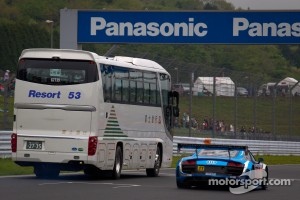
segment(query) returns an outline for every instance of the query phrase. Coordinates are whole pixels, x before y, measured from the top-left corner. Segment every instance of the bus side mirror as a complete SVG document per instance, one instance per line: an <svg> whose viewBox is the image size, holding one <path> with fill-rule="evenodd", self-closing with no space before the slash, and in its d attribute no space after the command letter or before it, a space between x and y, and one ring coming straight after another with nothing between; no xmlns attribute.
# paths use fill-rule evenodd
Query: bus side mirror
<svg viewBox="0 0 300 200"><path fill-rule="evenodd" d="M173 98L175 98L176 105L178 108L179 102L179 93L177 91L173 91L173 95L172 93Z"/></svg>
<svg viewBox="0 0 300 200"><path fill-rule="evenodd" d="M165 109L165 114L168 118L171 114L170 111L171 113L171 106L167 106Z"/></svg>
<svg viewBox="0 0 300 200"><path fill-rule="evenodd" d="M173 116L175 117L179 117L179 108L177 107L173 107Z"/></svg>

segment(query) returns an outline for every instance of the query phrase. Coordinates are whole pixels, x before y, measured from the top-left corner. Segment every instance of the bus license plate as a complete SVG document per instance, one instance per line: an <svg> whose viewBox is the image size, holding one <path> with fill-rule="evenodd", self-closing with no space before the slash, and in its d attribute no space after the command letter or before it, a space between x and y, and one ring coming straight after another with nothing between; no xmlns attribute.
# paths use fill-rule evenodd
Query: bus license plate
<svg viewBox="0 0 300 200"><path fill-rule="evenodd" d="M203 172L205 168L203 167L205 166L198 166L198 171L199 171Z"/></svg>
<svg viewBox="0 0 300 200"><path fill-rule="evenodd" d="M26 148L27 149L42 149L42 141L27 141Z"/></svg>

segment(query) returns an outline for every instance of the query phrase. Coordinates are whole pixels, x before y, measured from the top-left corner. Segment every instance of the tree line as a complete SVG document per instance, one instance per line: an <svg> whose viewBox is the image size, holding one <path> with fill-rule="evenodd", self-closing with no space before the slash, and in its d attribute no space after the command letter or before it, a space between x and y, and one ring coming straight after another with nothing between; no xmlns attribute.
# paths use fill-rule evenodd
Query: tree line
<svg viewBox="0 0 300 200"><path fill-rule="evenodd" d="M75 9L98 9L113 10L117 9L130 10L216 10L232 10L237 9L231 4L221 0L216 1L208 0L129 0L55 0L0 0L0 69L4 70L8 69L12 71L16 70L18 58L23 49L30 48L50 48L50 35L51 27L45 21L48 19L53 20L54 48L59 48L59 11L64 8ZM126 56L126 52L145 52L148 58L166 58L184 63L195 63L199 68L204 66L209 67L224 68L237 71L261 74L268 79L281 79L290 76L296 79L300 80L300 45L148 45L139 45L121 44L127 51L119 52ZM103 54L108 51L113 44L84 44L82 49L93 51L99 54Z"/></svg>

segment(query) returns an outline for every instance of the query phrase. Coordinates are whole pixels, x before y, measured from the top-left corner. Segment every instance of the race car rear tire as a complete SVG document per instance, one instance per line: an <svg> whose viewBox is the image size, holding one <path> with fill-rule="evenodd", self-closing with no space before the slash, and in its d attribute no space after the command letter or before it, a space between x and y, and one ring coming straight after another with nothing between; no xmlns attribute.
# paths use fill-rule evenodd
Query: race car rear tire
<svg viewBox="0 0 300 200"><path fill-rule="evenodd" d="M268 173L268 169L267 166L265 170L267 174L267 176L263 178L266 180L263 185L261 185L262 190L266 190L268 186L268 177L269 177Z"/></svg>
<svg viewBox="0 0 300 200"><path fill-rule="evenodd" d="M177 188L182 189L186 189L191 187L188 185L188 184L180 182L181 181L176 181L177 187Z"/></svg>

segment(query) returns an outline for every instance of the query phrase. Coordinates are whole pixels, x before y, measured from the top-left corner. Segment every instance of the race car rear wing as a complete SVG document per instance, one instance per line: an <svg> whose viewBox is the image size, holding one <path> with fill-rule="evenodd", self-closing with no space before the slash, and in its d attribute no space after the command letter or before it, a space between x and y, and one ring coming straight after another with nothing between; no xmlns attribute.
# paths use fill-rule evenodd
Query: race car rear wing
<svg viewBox="0 0 300 200"><path fill-rule="evenodd" d="M180 151L182 149L217 149L234 150L247 150L248 148L248 146L229 145L209 144L194 144L182 143L178 143L177 146L177 150Z"/></svg>
<svg viewBox="0 0 300 200"><path fill-rule="evenodd" d="M194 149L198 159L198 155L197 150L200 149L206 149L223 150L227 150L228 152L229 159L231 159L231 155L230 151L233 150L244 150L247 155L248 149L248 147L246 146L231 145L227 145L209 144L192 144L182 143L178 143L177 146L177 152L179 153L182 148L185 149Z"/></svg>

